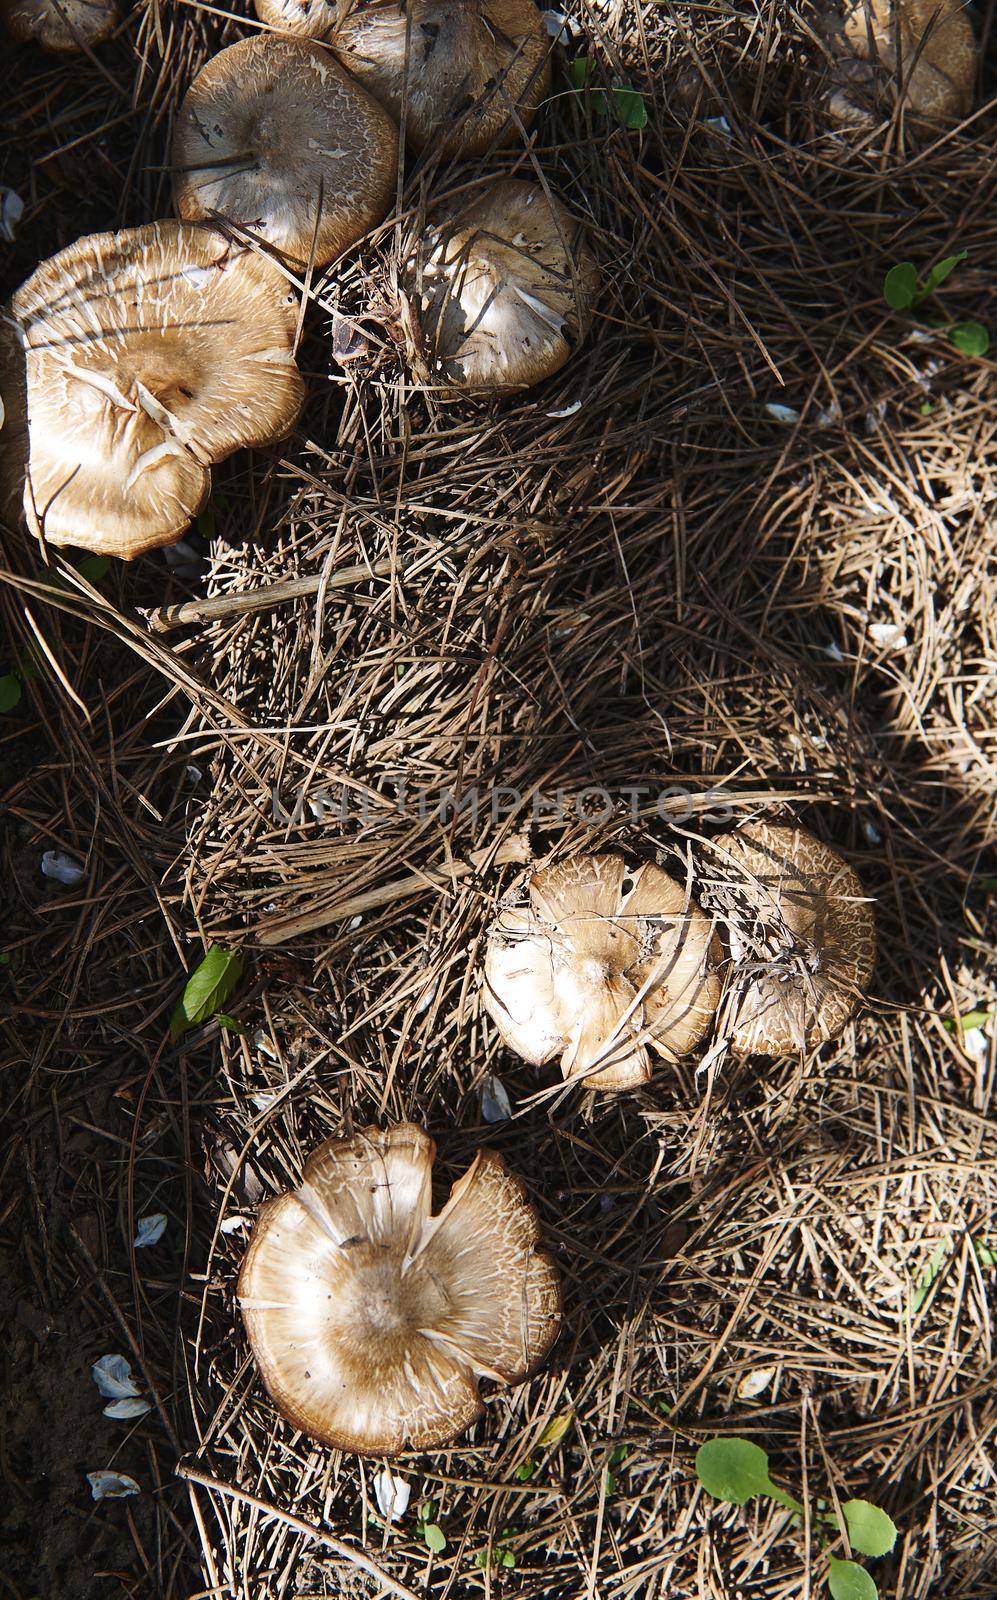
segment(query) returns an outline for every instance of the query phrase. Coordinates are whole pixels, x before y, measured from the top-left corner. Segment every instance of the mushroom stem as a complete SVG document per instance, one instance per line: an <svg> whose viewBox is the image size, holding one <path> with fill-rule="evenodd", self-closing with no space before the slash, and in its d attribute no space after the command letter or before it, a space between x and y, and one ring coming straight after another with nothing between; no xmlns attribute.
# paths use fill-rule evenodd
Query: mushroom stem
<svg viewBox="0 0 997 1600"><path fill-rule="evenodd" d="M271 1504L260 1497L227 1483L181 1461L174 1468L176 1477L240 1502L265 1515L274 1517L303 1537L315 1540L369 1576L400 1600L420 1600L413 1591L394 1578L362 1551L302 1519Z"/></svg>

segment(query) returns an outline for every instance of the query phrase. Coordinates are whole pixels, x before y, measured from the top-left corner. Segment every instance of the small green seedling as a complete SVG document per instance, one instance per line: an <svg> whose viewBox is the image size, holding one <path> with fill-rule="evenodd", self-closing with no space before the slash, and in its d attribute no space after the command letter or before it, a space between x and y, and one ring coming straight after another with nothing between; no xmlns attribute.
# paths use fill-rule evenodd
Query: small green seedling
<svg viewBox="0 0 997 1600"><path fill-rule="evenodd" d="M989 348L989 332L983 325L974 321L951 321L939 315L919 310L924 302L930 299L956 268L967 258L968 252L963 250L942 260L930 268L923 280L913 262L905 261L896 264L886 273L883 284L883 297L894 311L910 311L919 315L920 320L944 333L957 349L968 356L984 356Z"/></svg>
<svg viewBox="0 0 997 1600"><path fill-rule="evenodd" d="M446 1549L447 1543L446 1536L436 1520L439 1512L439 1505L437 1501L429 1499L422 1502L419 1513L418 1530L420 1536L427 1547L434 1554L442 1553Z"/></svg>
<svg viewBox="0 0 997 1600"><path fill-rule="evenodd" d="M801 1502L771 1481L768 1453L750 1440L738 1438L715 1438L702 1445L697 1453L695 1467L700 1482L706 1491L722 1502L741 1506L757 1496L765 1496L800 1517L806 1510ZM899 1531L888 1515L869 1501L854 1499L840 1504L851 1549L872 1559L892 1552ZM878 1600L878 1589L872 1577L858 1562L828 1554L827 1581L832 1600ZM831 1537L830 1529L838 1530L838 1518L819 1500L812 1514L812 1523L821 1540Z"/></svg>
<svg viewBox="0 0 997 1600"><path fill-rule="evenodd" d="M172 1013L170 1023L171 1038L175 1041L193 1027L215 1016L225 1026L238 1028L233 1019L222 1009L234 990L242 974L242 959L238 952L222 946L214 945L209 947L205 955L188 979L183 992Z"/></svg>
<svg viewBox="0 0 997 1600"><path fill-rule="evenodd" d="M624 1445L617 1445L610 1454L608 1463L603 1472L604 1493L608 1496L616 1493L616 1476L613 1469L626 1461L628 1454L628 1447Z"/></svg>
<svg viewBox="0 0 997 1600"><path fill-rule="evenodd" d="M483 1570L490 1566L515 1570L517 1563L515 1552L506 1541L517 1536L518 1530L511 1526L503 1529L496 1543L489 1549L480 1550L475 1553L473 1560L476 1567Z"/></svg>
<svg viewBox="0 0 997 1600"><path fill-rule="evenodd" d="M607 90L596 89L591 91L591 103L593 111L600 116L611 117L630 131L639 131L647 126L648 114L643 95L638 91L628 86L617 86ZM589 88L592 72L592 60L587 57L578 57L567 64L568 79L574 89L578 91Z"/></svg>
<svg viewBox="0 0 997 1600"><path fill-rule="evenodd" d="M537 1464L534 1457L530 1456L517 1466L514 1474L519 1482L525 1482L530 1480L534 1475L537 1468Z"/></svg>

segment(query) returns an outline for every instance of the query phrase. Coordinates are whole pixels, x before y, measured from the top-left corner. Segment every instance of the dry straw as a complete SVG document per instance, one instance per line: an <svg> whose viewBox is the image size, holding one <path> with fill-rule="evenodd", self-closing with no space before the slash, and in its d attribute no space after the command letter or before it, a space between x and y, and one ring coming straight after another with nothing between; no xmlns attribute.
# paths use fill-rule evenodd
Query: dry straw
<svg viewBox="0 0 997 1600"><path fill-rule="evenodd" d="M995 1551L988 1448L997 1415L983 1248L994 1248L993 1041L977 1056L947 1019L995 1005L988 965L995 791L992 370L888 312L879 293L887 266L969 250L944 303L991 325L993 113L909 149L901 126L873 136L833 137L816 110L825 62L808 14L766 0L756 8L584 7L594 85L642 90L648 126L631 133L555 68L553 103L494 170L546 182L589 227L606 281L591 338L555 378L517 403L456 403L412 385L406 362L417 320L400 286L430 193L473 196L483 172L415 165L394 219L330 275L313 274L298 356L311 396L295 435L270 456L239 456L218 470L209 558L200 575L169 578L159 555L91 582L7 536L0 584L9 657L23 663L23 704L2 722L9 952L1 1046L11 1133L3 1230L17 1322L17 1424L10 1580L22 1592L97 1593L78 1572L80 1483L41 1421L54 1394L73 1407L88 1466L114 1461L150 1492L94 1514L88 1570L123 1573L122 1593L339 1596L358 1576L337 1544L322 1548L301 1525L366 1549L396 1582L424 1596L486 1591L477 1552L511 1545L517 1564L503 1592L544 1600L797 1595L814 1548L782 1516L722 1512L696 1494L691 1461L704 1436L730 1430L764 1441L776 1469L825 1497L874 1491L903 1533L879 1586L914 1600L979 1596ZM525 1177L565 1281L565 1331L543 1376L499 1398L459 1447L395 1466L413 1486L412 1510L395 1533L374 1525L373 1470L310 1445L275 1416L236 1333L234 1283L254 1205L299 1181L304 1154L320 1138L384 1118L418 1120L440 1136L442 1178L456 1177L483 1139ZM844 852L875 901L881 948L872 1007L815 1061L776 1068L675 1065L634 1097L595 1097L512 1059L481 1009L476 976L495 905L526 854L611 846L658 859L681 882L703 871L701 839L758 810L795 817ZM221 7L150 5L74 74L24 55L4 87L4 177L28 202L7 286L74 235L168 212L170 128L185 84L212 51L240 35ZM239 940L262 956L232 1002L250 1032L163 1041L194 933ZM154 1420L124 1439L92 1419L83 1357L119 1347L134 1338L171 1428L203 1480L170 1488L176 1450ZM64 1497L40 1558L19 1484L44 1469ZM391 802L402 774L413 793L479 795L485 820ZM47 890L37 860L50 847L74 853L85 869L77 890ZM485 1072L500 1074L516 1120L479 1126ZM156 1254L131 1251L135 1218L156 1209L171 1219ZM448 1544L429 1567L414 1508L432 1498ZM347 820L313 819L310 798L347 786ZM594 827L555 797L596 788ZM162 607L193 606L165 633L148 619Z"/></svg>

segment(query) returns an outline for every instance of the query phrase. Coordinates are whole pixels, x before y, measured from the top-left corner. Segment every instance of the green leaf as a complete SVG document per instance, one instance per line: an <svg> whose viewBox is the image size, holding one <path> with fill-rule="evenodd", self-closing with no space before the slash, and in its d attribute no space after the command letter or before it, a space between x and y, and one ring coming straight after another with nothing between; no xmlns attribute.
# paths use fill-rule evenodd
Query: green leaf
<svg viewBox="0 0 997 1600"><path fill-rule="evenodd" d="M622 87L611 90L607 98L608 103L599 109L610 111L623 126L632 131L639 131L647 125L648 116L644 98L638 91L628 87Z"/></svg>
<svg viewBox="0 0 997 1600"><path fill-rule="evenodd" d="M975 321L966 321L952 324L947 331L950 342L964 354L973 357L981 357L987 353L990 341L988 330L981 324Z"/></svg>
<svg viewBox="0 0 997 1600"><path fill-rule="evenodd" d="M567 63L567 75L570 82L575 89L581 89L589 82L592 70L592 63L589 57L579 57Z"/></svg>
<svg viewBox="0 0 997 1600"><path fill-rule="evenodd" d="M915 1291L911 1299L911 1308L913 1313L917 1313L923 1304L933 1284L939 1275L948 1257L951 1248L947 1238L934 1251L918 1280Z"/></svg>
<svg viewBox="0 0 997 1600"><path fill-rule="evenodd" d="M618 1465L626 1461L629 1451L629 1447L623 1443L615 1447L611 1453L609 1459L609 1463L612 1467Z"/></svg>
<svg viewBox="0 0 997 1600"><path fill-rule="evenodd" d="M980 1265L985 1268L992 1268L997 1267L997 1251L990 1249L983 1241L973 1238L972 1247Z"/></svg>
<svg viewBox="0 0 997 1600"><path fill-rule="evenodd" d="M189 1029L213 1016L225 1003L235 988L242 973L242 959L238 952L215 945L210 947L202 960L188 979L181 997L174 1008L170 1022L171 1037L176 1041Z"/></svg>
<svg viewBox="0 0 997 1600"><path fill-rule="evenodd" d="M529 1481L533 1476L536 1470L536 1464L532 1457L519 1464L515 1470L515 1476L519 1482L524 1482Z"/></svg>
<svg viewBox="0 0 997 1600"><path fill-rule="evenodd" d="M921 402L919 409L919 414L926 417L933 414L935 410L935 404L931 401L926 399Z"/></svg>
<svg viewBox="0 0 997 1600"><path fill-rule="evenodd" d="M885 275L883 286L883 296L890 307L895 310L905 310L910 308L914 303L918 293L918 278L916 268L912 262L906 261L894 265Z"/></svg>
<svg viewBox="0 0 997 1600"><path fill-rule="evenodd" d="M570 1429L574 1420L573 1413L569 1411L554 1418L549 1422L543 1431L538 1442L540 1446L551 1446L560 1443Z"/></svg>
<svg viewBox="0 0 997 1600"><path fill-rule="evenodd" d="M945 258L930 269L928 273L921 293L926 296L932 293L944 282L954 269L958 265L968 257L968 250L962 250L956 254Z"/></svg>
<svg viewBox="0 0 997 1600"><path fill-rule="evenodd" d="M488 1551L483 1549L476 1552L473 1557L473 1565L480 1569L486 1569L489 1564L489 1555Z"/></svg>
<svg viewBox="0 0 997 1600"><path fill-rule="evenodd" d="M878 1589L870 1574L861 1566L852 1561L831 1557L829 1561L829 1570L828 1579L830 1592L834 1600L878 1600Z"/></svg>
<svg viewBox="0 0 997 1600"><path fill-rule="evenodd" d="M81 576L94 587L108 574L110 566L110 558L102 555L92 555L85 558L78 563L77 569Z"/></svg>
<svg viewBox="0 0 997 1600"><path fill-rule="evenodd" d="M896 1526L888 1515L870 1502L860 1499L852 1499L843 1503L841 1508L847 1526L849 1542L852 1548L869 1557L878 1557L888 1554L894 1547L898 1534Z"/></svg>
<svg viewBox="0 0 997 1600"><path fill-rule="evenodd" d="M431 1499L423 1500L420 1510L420 1517L423 1522L433 1522L438 1514L439 1506L438 1501Z"/></svg>
<svg viewBox="0 0 997 1600"><path fill-rule="evenodd" d="M615 1475L607 1466L603 1473L603 1492L607 1497L615 1494L616 1484Z"/></svg>
<svg viewBox="0 0 997 1600"><path fill-rule="evenodd" d="M981 1008L972 1010L961 1015L958 1020L962 1030L976 1029L981 1028L990 1020L993 1014L990 1010ZM956 1018L945 1018L942 1024L948 1032L956 1032Z"/></svg>
<svg viewBox="0 0 997 1600"><path fill-rule="evenodd" d="M698 1449L695 1461L695 1469L700 1482L707 1491L722 1502L742 1505L758 1494L770 1492L771 1486L767 1453L753 1442L738 1438L716 1438L705 1443Z"/></svg>
<svg viewBox="0 0 997 1600"><path fill-rule="evenodd" d="M513 1551L507 1548L502 1548L497 1553L498 1564L503 1567L513 1569L516 1567L516 1557Z"/></svg>
<svg viewBox="0 0 997 1600"><path fill-rule="evenodd" d="M247 1030L246 1026L227 1013L219 1011L215 1013L215 1019L219 1025L225 1028L229 1031L243 1036L247 1034Z"/></svg>
<svg viewBox="0 0 997 1600"><path fill-rule="evenodd" d="M437 1524L430 1522L423 1525L422 1531L424 1540L428 1548L435 1553L440 1553L445 1550L447 1543L446 1537L442 1530Z"/></svg>
<svg viewBox="0 0 997 1600"><path fill-rule="evenodd" d="M20 701L22 697L22 685L19 677L12 673L0 677L0 714L13 709Z"/></svg>

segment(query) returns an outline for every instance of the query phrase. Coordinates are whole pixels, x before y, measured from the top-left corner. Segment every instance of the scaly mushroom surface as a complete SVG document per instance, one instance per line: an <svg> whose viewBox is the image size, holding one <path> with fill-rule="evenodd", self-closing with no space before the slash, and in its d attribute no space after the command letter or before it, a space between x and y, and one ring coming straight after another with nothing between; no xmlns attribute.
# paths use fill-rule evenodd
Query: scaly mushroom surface
<svg viewBox="0 0 997 1600"><path fill-rule="evenodd" d="M378 0L357 6L328 36L341 62L400 123L405 106L405 140L417 152L427 149L466 159L514 141L522 128L529 126L548 91L550 41L540 12L532 0Z"/></svg>
<svg viewBox="0 0 997 1600"><path fill-rule="evenodd" d="M113 0L0 0L0 17L13 37L22 43L34 42L48 52L66 54L90 48L104 41L113 31L119 15Z"/></svg>
<svg viewBox="0 0 997 1600"><path fill-rule="evenodd" d="M425 234L410 266L410 283L417 300L425 356L431 381L456 389L498 393L530 387L557 372L589 331L600 276L582 226L558 201L550 202L538 184L504 179L454 216L440 218Z"/></svg>
<svg viewBox="0 0 997 1600"><path fill-rule="evenodd" d="M672 1060L695 1048L709 1028L719 1000L720 984L715 965L719 950L711 923L683 886L651 863L629 872L621 856L606 853L573 857L530 875L526 905L502 909L490 932L485 959L483 1001L506 1043L527 1061L539 1066L559 1055L564 1078L583 1078L588 1087L617 1090L638 1087L652 1077L652 1052Z"/></svg>
<svg viewBox="0 0 997 1600"><path fill-rule="evenodd" d="M125 558L176 540L204 504L210 487L210 466L242 447L260 445L282 436L294 424L304 389L292 353L298 306L274 263L237 247L213 229L165 221L134 229L85 237L42 264L16 293L2 317L20 361L0 382L21 424L0 458L4 500L20 495L29 528L52 544L71 545Z"/></svg>
<svg viewBox="0 0 997 1600"><path fill-rule="evenodd" d="M978 54L971 23L962 0L845 0L844 8L829 8L824 14L824 25L837 60L832 72L832 89L827 103L830 116L840 123L870 126L889 114L900 97L910 120L940 123L957 121L971 110Z"/></svg>
<svg viewBox="0 0 997 1600"><path fill-rule="evenodd" d="M717 880L709 895L727 921L731 958L731 1046L736 1054L779 1057L805 1051L839 1037L857 1008L875 962L875 928L871 907L854 870L831 848L803 829L756 821L711 842Z"/></svg>
<svg viewBox="0 0 997 1600"><path fill-rule="evenodd" d="M398 135L391 118L364 88L350 77L326 48L299 40L260 34L232 45L211 58L193 81L180 108L173 145L175 205L180 216L188 220L219 218L267 242L294 264L302 267L313 254L316 266L324 266L384 219L393 199L397 175Z"/></svg>
<svg viewBox="0 0 997 1600"><path fill-rule="evenodd" d="M383 1131L369 1127L317 1147L306 1163L301 1187L263 1205L239 1278L239 1300L249 1340L266 1387L283 1415L309 1436L328 1445L364 1454L393 1455L405 1448L437 1448L460 1436L484 1411L477 1384L481 1376L509 1386L523 1382L545 1359L560 1329L561 1303L558 1273L550 1257L538 1249L538 1223L520 1183L491 1151L480 1150L437 1217L431 1214L432 1139L417 1125L400 1124Z"/></svg>

